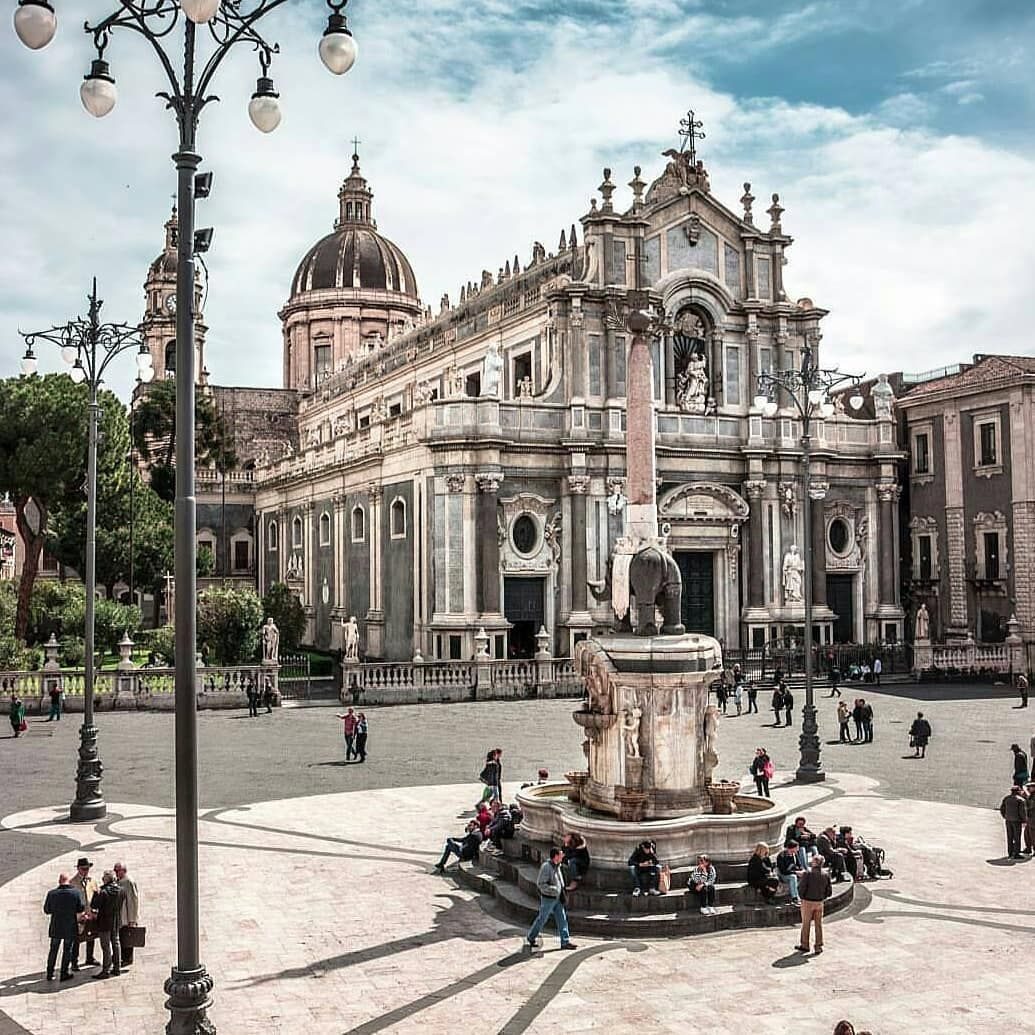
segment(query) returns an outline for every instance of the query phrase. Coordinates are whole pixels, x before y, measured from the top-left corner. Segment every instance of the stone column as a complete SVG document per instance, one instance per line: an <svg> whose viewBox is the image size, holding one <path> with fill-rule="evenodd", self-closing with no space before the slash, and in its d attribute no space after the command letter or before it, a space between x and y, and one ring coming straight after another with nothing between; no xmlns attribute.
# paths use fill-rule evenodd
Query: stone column
<svg viewBox="0 0 1035 1035"><path fill-rule="evenodd" d="M571 510L571 570L572 574L571 605L572 612L586 612L588 607L587 568L587 548L586 495L589 487L590 479L588 475L568 475L567 481Z"/></svg>
<svg viewBox="0 0 1035 1035"><path fill-rule="evenodd" d="M649 338L645 335L634 330L629 352L627 375L627 421L626 442L628 501L626 516L628 532L634 540L655 538L658 533L656 499L655 415L652 386L653 378ZM668 341L666 350L672 346Z"/></svg>
<svg viewBox="0 0 1035 1035"><path fill-rule="evenodd" d="M764 511L762 499L766 484L766 480L749 480L744 483L744 489L749 501L750 513L748 531L748 607L761 609L764 605L764 565L763 548L764 526Z"/></svg>
<svg viewBox="0 0 1035 1035"><path fill-rule="evenodd" d="M675 405L675 371L674 342L671 334L666 334L663 339L664 357L662 376L664 381L661 387L660 397L664 405L669 406ZM647 341L648 355L649 353L649 341ZM629 371L627 371L627 380L629 377Z"/></svg>
<svg viewBox="0 0 1035 1035"><path fill-rule="evenodd" d="M898 485L882 484L877 486L879 505L879 514L878 518L880 551L879 562L879 605L895 605L897 601L896 585L897 579L895 537L894 507L898 496Z"/></svg>
<svg viewBox="0 0 1035 1035"><path fill-rule="evenodd" d="M480 613L497 614L500 610L499 587L499 541L498 537L497 496L502 477L497 473L478 473L475 477L479 492L477 500L477 518L476 563L479 575L478 598L477 606Z"/></svg>
<svg viewBox="0 0 1035 1035"><path fill-rule="evenodd" d="M303 541L302 554L304 570L303 584L306 597L305 603L307 610L314 609L318 592L315 569L313 541L314 537L314 514L315 504L311 499L302 504L303 522Z"/></svg>
<svg viewBox="0 0 1035 1035"><path fill-rule="evenodd" d="M826 584L826 540L824 502L828 488L827 482L813 482L809 489L809 502L812 527L812 555L811 562L812 584L812 603L815 608L827 607Z"/></svg>
<svg viewBox="0 0 1035 1035"><path fill-rule="evenodd" d="M374 483L368 487L368 510L367 523L369 554L369 607L366 617L366 652L373 657L382 657L384 648L384 624L381 545L381 503L383 495L382 485Z"/></svg>

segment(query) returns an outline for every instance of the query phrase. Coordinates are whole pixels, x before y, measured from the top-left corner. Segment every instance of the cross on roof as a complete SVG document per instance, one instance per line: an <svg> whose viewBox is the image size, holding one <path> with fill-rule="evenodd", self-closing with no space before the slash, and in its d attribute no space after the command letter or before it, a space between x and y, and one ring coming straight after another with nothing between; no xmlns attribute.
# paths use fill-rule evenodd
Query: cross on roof
<svg viewBox="0 0 1035 1035"><path fill-rule="evenodd" d="M684 118L680 120L679 135L683 138L680 152L689 150L689 163L692 167L696 162L696 141L705 139L705 134L702 129L703 121L695 118L695 112L691 109Z"/></svg>
<svg viewBox="0 0 1035 1035"><path fill-rule="evenodd" d="M354 137L352 141L353 145L353 153L354 157L358 157L358 147L361 142L357 137Z"/></svg>

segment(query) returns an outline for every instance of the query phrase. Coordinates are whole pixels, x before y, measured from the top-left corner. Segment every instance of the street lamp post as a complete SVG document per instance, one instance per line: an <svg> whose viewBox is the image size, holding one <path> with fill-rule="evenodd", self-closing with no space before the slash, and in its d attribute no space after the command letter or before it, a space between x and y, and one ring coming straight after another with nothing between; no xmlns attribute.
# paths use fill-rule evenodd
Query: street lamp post
<svg viewBox="0 0 1035 1035"><path fill-rule="evenodd" d="M258 130L270 133L280 122L278 95L267 71L280 46L268 43L257 31L256 23L287 0L258 0L248 9L245 0L120 0L118 8L103 20L83 27L92 38L97 55L80 88L81 101L90 114L103 118L117 103L117 87L105 54L113 30L128 29L142 36L152 47L169 82L169 91L159 94L176 115L179 145L173 159L177 172L178 237L177 242L176 396L175 511L175 716L177 900L177 964L165 986L169 995L167 1035L210 1035L216 1030L208 1015L212 980L200 960L198 864L198 816L196 689L196 604L195 393L195 253L208 249L212 230L195 230L194 198L208 195L212 176L196 173L202 159L196 150L197 123L205 106L217 98L208 91L223 60L237 43L256 50L261 71L248 107L249 118ZM358 49L342 13L349 0L326 0L330 12L317 52L331 74L345 74L356 60ZM21 41L33 50L47 46L56 31L56 14L49 0L18 0L13 26ZM208 56L199 53L198 27L209 29ZM173 37L183 15L182 39Z"/></svg>
<svg viewBox="0 0 1035 1035"><path fill-rule="evenodd" d="M826 774L822 767L820 743L814 694L813 651L813 590L812 586L813 548L811 503L814 490L811 480L812 422L832 416L836 409L829 398L829 392L840 385L857 385L862 377L817 367L810 343L803 348L800 368L761 373L757 378L758 393L753 404L768 417L776 416L781 392L792 403L802 422L803 525L805 678L805 701L799 745L800 756L796 776L798 783L813 783L823 781ZM855 411L862 406L863 398L856 392L848 400Z"/></svg>
<svg viewBox="0 0 1035 1035"><path fill-rule="evenodd" d="M97 448L99 412L98 391L109 363L118 355L131 349L137 349L138 374L143 381L150 381L154 374L151 358L140 328L121 323L100 323L99 315L103 302L97 298L97 286L95 277L89 299L89 313L86 319L78 318L64 325L24 334L26 351L21 363L22 372L29 376L37 371L37 358L34 349L37 342L46 341L58 346L74 383L88 386L87 508L85 554L85 627L84 716L81 728L76 779L76 796L70 807L70 819L76 822L93 820L106 816L106 806L100 786L103 769L97 745L97 730L94 724L96 557Z"/></svg>

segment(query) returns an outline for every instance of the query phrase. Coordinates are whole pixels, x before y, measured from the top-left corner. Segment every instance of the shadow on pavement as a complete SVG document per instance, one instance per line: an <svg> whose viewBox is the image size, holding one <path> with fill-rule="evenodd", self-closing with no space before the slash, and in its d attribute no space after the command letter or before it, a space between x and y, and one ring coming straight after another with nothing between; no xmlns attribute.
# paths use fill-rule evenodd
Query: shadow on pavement
<svg viewBox="0 0 1035 1035"><path fill-rule="evenodd" d="M805 965L809 962L809 955L796 950L790 954L773 961L772 965L774 968L783 969Z"/></svg>

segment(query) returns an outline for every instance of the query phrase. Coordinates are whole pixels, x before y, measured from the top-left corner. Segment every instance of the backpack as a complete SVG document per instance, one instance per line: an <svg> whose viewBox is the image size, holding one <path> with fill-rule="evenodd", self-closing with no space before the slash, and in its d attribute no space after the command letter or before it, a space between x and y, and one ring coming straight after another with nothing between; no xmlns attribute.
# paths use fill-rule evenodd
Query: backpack
<svg viewBox="0 0 1035 1035"><path fill-rule="evenodd" d="M493 768L487 763L479 775L479 780L484 784L489 785L493 782L492 778L494 774Z"/></svg>

